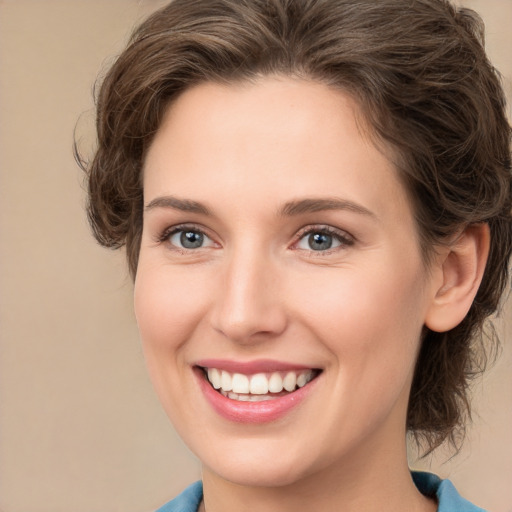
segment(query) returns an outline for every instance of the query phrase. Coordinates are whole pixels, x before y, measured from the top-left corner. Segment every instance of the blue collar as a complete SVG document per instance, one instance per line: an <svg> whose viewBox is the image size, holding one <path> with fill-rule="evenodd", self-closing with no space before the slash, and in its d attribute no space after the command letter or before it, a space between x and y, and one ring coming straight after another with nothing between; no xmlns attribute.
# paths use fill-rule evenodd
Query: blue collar
<svg viewBox="0 0 512 512"><path fill-rule="evenodd" d="M438 505L438 512L485 512L484 509L477 507L461 497L453 485L449 480L442 480L436 475L429 473L412 471L411 474L414 482L419 491L426 496L437 499ZM156 511L157 512L196 512L202 499L203 493L202 481L197 481L186 489L177 497Z"/></svg>

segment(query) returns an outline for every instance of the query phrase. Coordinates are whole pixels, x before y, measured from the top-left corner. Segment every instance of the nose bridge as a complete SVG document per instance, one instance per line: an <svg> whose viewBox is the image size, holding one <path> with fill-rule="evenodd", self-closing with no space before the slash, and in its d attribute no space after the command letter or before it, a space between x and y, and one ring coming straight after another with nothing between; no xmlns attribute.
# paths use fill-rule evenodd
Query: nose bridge
<svg viewBox="0 0 512 512"><path fill-rule="evenodd" d="M215 328L229 338L240 343L250 342L255 339L255 335L267 337L277 335L284 330L286 323L286 318L283 305L279 302L277 290L279 283L279 273L276 264L268 253L255 241L249 241L231 250L225 261L221 284L222 289L218 295L217 303L214 308L213 322Z"/></svg>

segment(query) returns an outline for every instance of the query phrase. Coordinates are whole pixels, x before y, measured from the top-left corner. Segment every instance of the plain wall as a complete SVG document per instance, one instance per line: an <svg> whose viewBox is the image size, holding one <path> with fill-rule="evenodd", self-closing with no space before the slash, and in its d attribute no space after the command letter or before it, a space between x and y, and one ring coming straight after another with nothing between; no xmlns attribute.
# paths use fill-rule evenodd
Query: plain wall
<svg viewBox="0 0 512 512"><path fill-rule="evenodd" d="M199 465L175 434L152 391L144 365L132 309L132 286L121 254L98 248L90 234L85 216L81 174L72 157L72 141L76 122L85 149L92 144L92 85L98 73L112 62L135 23L164 2L159 0L0 0L0 491L1 512L143 512L155 509L199 476ZM422 463L443 476L451 478L466 497L495 512L512 512L512 349L512 305L509 301L505 322L498 322L504 344L503 354L493 370L475 385L477 419L461 454L442 465L443 454ZM487 46L494 63L506 76L506 87L510 96L512 71L512 0L469 0L464 3L481 11L487 24Z"/></svg>

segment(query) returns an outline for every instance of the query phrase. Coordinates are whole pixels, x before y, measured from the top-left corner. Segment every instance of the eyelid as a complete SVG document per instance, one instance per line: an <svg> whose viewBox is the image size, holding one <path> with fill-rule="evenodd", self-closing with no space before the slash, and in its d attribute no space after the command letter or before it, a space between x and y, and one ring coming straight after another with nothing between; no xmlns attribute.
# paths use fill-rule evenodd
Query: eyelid
<svg viewBox="0 0 512 512"><path fill-rule="evenodd" d="M309 225L302 228L297 232L296 236L291 248L294 250L298 250L314 254L318 256L325 255L342 250L349 246L352 246L355 242L355 238L347 232L329 225L318 224L316 225ZM209 247L203 247L196 249L188 249L179 247L170 243L169 239L173 235L181 231L194 231L200 233L210 240L215 245L220 245L208 234L208 230L201 226L193 223L182 223L176 225L168 226L157 235L156 242L161 243L167 243L174 250L185 253L192 252L196 252L200 249ZM317 251L297 248L297 245L303 238L312 233L326 233L336 238L341 243L337 247L323 251Z"/></svg>
<svg viewBox="0 0 512 512"><path fill-rule="evenodd" d="M348 247L352 246L355 242L355 238L346 231L327 225L317 224L319 225L308 225L301 229L297 234L292 246L292 250L298 250L313 254L317 256L323 256L346 249ZM328 234L336 238L340 242L339 246L323 251L317 251L305 249L301 249L297 247L298 243L306 236L313 233L323 233Z"/></svg>
<svg viewBox="0 0 512 512"><path fill-rule="evenodd" d="M212 245L218 245L214 240L212 236L209 235L206 229L196 224L192 223L181 223L183 224L173 225L165 228L162 232L157 235L156 240L159 243L167 243L174 250L181 252L197 252L198 250L211 247L212 246L203 247L195 249L190 249L179 247L170 243L170 237L177 233L184 231L192 231L197 232L201 234L206 238L212 242Z"/></svg>

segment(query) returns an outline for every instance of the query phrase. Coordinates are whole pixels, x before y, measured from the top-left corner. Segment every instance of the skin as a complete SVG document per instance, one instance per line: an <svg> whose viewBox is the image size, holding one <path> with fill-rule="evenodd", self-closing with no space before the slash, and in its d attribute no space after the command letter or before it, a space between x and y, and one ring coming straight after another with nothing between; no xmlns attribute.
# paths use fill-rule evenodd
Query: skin
<svg viewBox="0 0 512 512"><path fill-rule="evenodd" d="M145 210L141 251L135 286L135 310L150 375L162 403L180 435L203 463L204 503L208 512L239 510L408 511L434 511L437 505L417 492L407 467L405 419L413 371L423 327L441 317L456 322L447 312L447 291L462 283L456 251L441 253L428 271L424 266L410 202L390 160L371 143L360 127L358 105L345 94L318 83L269 76L251 84L222 85L206 83L185 91L170 107L148 153L143 174ZM204 398L193 370L194 363L207 357L244 361L271 359L323 369L307 399L283 417L266 424L239 424L219 416ZM353 206L287 215L278 213L288 203L306 198L343 200ZM342 237L330 251L313 251L304 228L321 231L327 226ZM178 235L167 236L171 227L184 225L207 234L202 248L183 249ZM210 214L174 208L168 196L204 204ZM469 235L465 248L476 248L479 242Z"/></svg>

